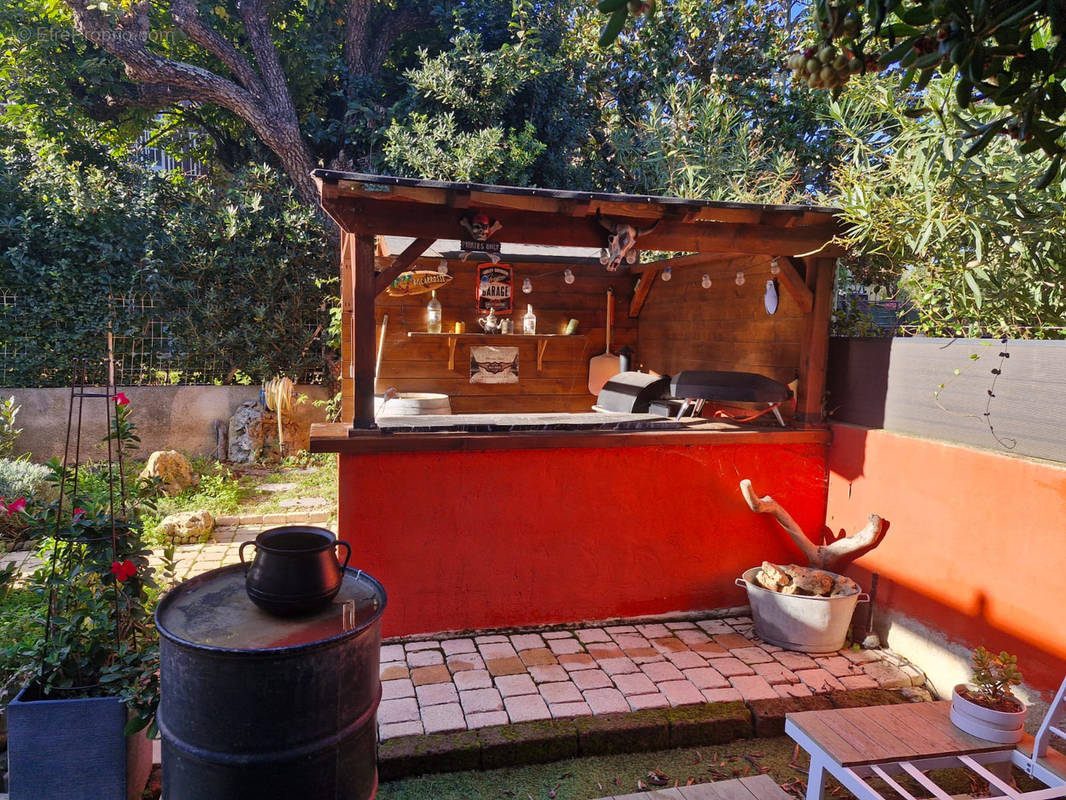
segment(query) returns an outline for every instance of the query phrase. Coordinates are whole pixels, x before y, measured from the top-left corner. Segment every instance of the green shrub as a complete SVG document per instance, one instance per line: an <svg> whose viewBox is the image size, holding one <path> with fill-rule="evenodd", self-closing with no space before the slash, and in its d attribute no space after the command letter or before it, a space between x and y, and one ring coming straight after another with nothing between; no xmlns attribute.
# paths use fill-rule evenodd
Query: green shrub
<svg viewBox="0 0 1066 800"><path fill-rule="evenodd" d="M10 501L18 498L39 499L48 492L46 480L51 473L47 467L24 460L16 460L5 458L0 458L0 496Z"/></svg>

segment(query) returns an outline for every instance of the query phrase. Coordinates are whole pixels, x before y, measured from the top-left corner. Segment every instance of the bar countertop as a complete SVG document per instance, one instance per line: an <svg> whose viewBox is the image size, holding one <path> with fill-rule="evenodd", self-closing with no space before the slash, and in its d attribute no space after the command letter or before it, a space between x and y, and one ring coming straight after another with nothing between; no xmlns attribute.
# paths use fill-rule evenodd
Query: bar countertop
<svg viewBox="0 0 1066 800"><path fill-rule="evenodd" d="M705 446L747 444L827 444L831 437L827 427L779 427L744 425L720 420L692 420L680 428L656 430L559 428L532 430L440 430L432 426L425 430L409 427L399 430L378 429L356 430L347 423L318 423L311 426L310 451L318 453L365 454L441 451L461 452L493 450L631 447ZM477 415L484 417L486 426L492 426L498 415Z"/></svg>

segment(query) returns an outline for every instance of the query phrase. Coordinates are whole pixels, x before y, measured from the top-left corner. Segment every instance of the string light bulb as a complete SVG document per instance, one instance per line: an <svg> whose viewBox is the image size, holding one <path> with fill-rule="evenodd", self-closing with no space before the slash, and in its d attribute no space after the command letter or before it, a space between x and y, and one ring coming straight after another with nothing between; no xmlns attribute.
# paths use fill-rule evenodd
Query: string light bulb
<svg viewBox="0 0 1066 800"><path fill-rule="evenodd" d="M670 267L666 267L661 274L661 279L665 282L671 281L672 275L672 271Z"/></svg>
<svg viewBox="0 0 1066 800"><path fill-rule="evenodd" d="M770 265L770 274L775 276L779 274L780 270L779 260L776 256L772 258Z"/></svg>
<svg viewBox="0 0 1066 800"><path fill-rule="evenodd" d="M743 271L738 271L736 274L735 282L737 286L743 286L745 282L745 275Z"/></svg>
<svg viewBox="0 0 1066 800"><path fill-rule="evenodd" d="M564 282L568 285L572 285L575 281L575 277L571 269L569 268L564 270L563 276Z"/></svg>
<svg viewBox="0 0 1066 800"><path fill-rule="evenodd" d="M533 290L531 281L528 277L523 280L522 289L523 293L530 294Z"/></svg>
<svg viewBox="0 0 1066 800"><path fill-rule="evenodd" d="M449 269L448 264L446 259L441 259L438 265L437 270L438 274L448 274Z"/></svg>
<svg viewBox="0 0 1066 800"><path fill-rule="evenodd" d="M701 280L701 286L705 289L709 289L712 285L712 281L708 273L703 273Z"/></svg>

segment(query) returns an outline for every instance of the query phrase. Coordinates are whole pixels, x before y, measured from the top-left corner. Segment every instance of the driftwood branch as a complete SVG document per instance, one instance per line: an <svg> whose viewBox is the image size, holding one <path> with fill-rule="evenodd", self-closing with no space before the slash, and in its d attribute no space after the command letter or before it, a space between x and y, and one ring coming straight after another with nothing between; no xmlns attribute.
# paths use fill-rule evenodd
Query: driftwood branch
<svg viewBox="0 0 1066 800"><path fill-rule="evenodd" d="M852 536L843 535L827 545L815 545L807 536L787 511L770 496L759 497L748 478L740 482L741 492L752 512L772 515L788 534L807 559L810 566L836 572L842 571L855 560L878 545L888 531L888 523L876 514L871 514L865 527Z"/></svg>

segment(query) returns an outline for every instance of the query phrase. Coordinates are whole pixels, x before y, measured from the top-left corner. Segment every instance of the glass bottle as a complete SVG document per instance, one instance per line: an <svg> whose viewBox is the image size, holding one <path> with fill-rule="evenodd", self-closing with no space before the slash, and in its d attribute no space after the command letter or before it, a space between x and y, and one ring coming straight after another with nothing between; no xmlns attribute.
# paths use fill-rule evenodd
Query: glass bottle
<svg viewBox="0 0 1066 800"><path fill-rule="evenodd" d="M533 312L532 305L527 303L527 311L523 318L523 334L535 334L536 330L536 317Z"/></svg>
<svg viewBox="0 0 1066 800"><path fill-rule="evenodd" d="M442 328L442 307L440 301L436 298L435 289L431 293L431 298L426 309L426 317L427 331L430 333L440 333Z"/></svg>

